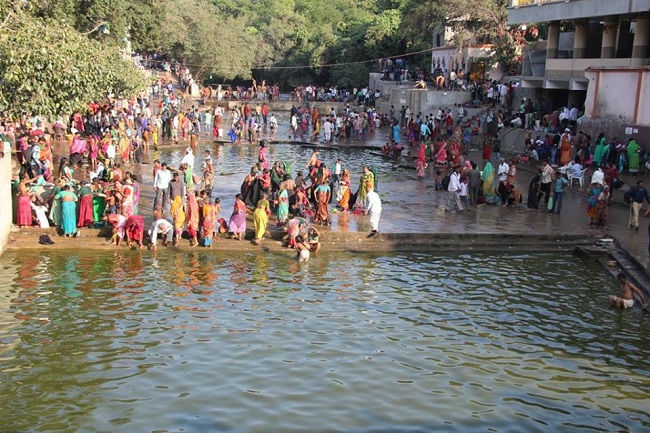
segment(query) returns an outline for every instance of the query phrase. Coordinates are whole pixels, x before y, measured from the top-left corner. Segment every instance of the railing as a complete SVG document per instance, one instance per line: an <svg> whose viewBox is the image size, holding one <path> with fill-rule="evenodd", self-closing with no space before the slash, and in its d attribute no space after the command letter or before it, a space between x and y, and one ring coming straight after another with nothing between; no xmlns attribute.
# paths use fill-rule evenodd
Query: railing
<svg viewBox="0 0 650 433"><path fill-rule="evenodd" d="M510 6L512 7L516 7L533 5L537 4L538 5L546 3L563 2L567 2L571 0L511 0L510 2Z"/></svg>

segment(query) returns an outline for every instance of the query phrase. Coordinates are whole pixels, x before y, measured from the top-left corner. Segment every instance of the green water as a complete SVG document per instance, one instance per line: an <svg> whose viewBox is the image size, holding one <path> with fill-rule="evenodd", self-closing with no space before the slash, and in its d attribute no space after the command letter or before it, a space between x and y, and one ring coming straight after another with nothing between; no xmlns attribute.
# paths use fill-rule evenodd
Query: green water
<svg viewBox="0 0 650 433"><path fill-rule="evenodd" d="M464 255L396 254L382 255L324 254L302 264L283 254L250 254L160 253L154 259L149 251L117 254L111 251L63 254L6 253L0 261L0 431L115 432L571 432L649 431L650 347L648 340L650 317L638 309L622 312L611 310L604 301L615 283L600 267L569 255Z"/></svg>

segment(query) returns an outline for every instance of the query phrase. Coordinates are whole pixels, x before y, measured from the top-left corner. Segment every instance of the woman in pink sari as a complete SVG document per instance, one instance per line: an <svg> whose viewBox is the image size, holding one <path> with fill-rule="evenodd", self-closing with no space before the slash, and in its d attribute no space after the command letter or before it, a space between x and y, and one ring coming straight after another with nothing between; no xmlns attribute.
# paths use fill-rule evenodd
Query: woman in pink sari
<svg viewBox="0 0 650 433"><path fill-rule="evenodd" d="M182 136L183 140L187 139L189 135L190 125L190 120L187 116L183 116L182 122L181 124Z"/></svg>
<svg viewBox="0 0 650 433"><path fill-rule="evenodd" d="M33 224L33 220L31 204L31 195L27 184L36 181L38 177L31 179L24 178L19 184L18 207L17 224L21 227L28 227Z"/></svg>
<svg viewBox="0 0 650 433"><path fill-rule="evenodd" d="M267 141L263 140L260 143L260 148L258 154L258 161L261 165L263 169L268 169L269 167L268 152L266 146L266 142Z"/></svg>
<svg viewBox="0 0 650 433"><path fill-rule="evenodd" d="M215 206L212 202L212 198L205 198L202 211L203 215L202 231L204 246L210 248L211 248L213 241L214 234L216 223L216 217Z"/></svg>
<svg viewBox="0 0 650 433"><path fill-rule="evenodd" d="M246 230L246 205L241 195L242 194L237 194L232 214L229 221L229 229L232 234L234 239L242 240L244 238Z"/></svg>
<svg viewBox="0 0 650 433"><path fill-rule="evenodd" d="M131 179L127 178L121 192L122 196L122 205L121 203L122 214L128 219L132 215L134 215L134 190Z"/></svg>

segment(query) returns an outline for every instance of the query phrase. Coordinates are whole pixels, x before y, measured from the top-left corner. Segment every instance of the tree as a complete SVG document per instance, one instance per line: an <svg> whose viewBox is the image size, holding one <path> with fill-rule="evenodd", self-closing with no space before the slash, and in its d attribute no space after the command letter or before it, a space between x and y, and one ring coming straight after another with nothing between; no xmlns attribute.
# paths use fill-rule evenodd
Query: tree
<svg viewBox="0 0 650 433"><path fill-rule="evenodd" d="M132 95L144 89L147 83L146 77L128 61L123 58L116 46L91 40L67 25L58 23L51 19L38 18L18 8L13 10L10 20L4 22L0 32L0 109L15 113L25 111L45 115L68 114L85 107L89 101L104 98L110 93Z"/></svg>
<svg viewBox="0 0 650 433"><path fill-rule="evenodd" d="M258 38L247 26L245 19L224 16L213 4L206 0L179 0L167 3L165 24L161 29L161 37L166 43L168 53L192 66L195 78L199 79L208 73L217 75L227 80L250 77Z"/></svg>

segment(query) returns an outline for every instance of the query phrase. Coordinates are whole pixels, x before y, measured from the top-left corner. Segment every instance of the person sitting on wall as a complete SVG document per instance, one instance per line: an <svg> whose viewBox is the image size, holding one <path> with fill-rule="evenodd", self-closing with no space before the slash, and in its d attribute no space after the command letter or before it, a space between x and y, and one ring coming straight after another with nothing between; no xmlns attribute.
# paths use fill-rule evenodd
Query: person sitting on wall
<svg viewBox="0 0 650 433"><path fill-rule="evenodd" d="M427 85L424 79L419 79L414 86L414 89L421 89L425 90L427 89Z"/></svg>

